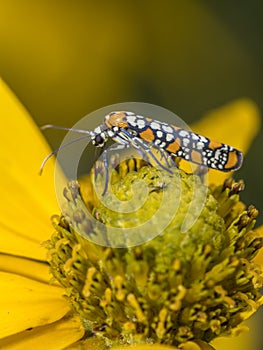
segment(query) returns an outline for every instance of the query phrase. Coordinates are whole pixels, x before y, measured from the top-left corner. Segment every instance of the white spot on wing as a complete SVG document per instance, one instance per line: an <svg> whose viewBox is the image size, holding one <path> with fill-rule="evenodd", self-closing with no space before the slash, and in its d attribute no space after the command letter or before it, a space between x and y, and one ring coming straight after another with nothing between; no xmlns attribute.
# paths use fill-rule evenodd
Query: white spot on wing
<svg viewBox="0 0 263 350"><path fill-rule="evenodd" d="M216 150L215 155L215 159L219 159L221 152L220 150Z"/></svg>
<svg viewBox="0 0 263 350"><path fill-rule="evenodd" d="M197 134L191 133L191 136L193 140L199 140L199 136Z"/></svg>
<svg viewBox="0 0 263 350"><path fill-rule="evenodd" d="M196 144L196 148L201 150L202 149L203 149L205 145L204 144L203 142L197 142Z"/></svg>
<svg viewBox="0 0 263 350"><path fill-rule="evenodd" d="M165 132L169 133L173 133L173 128L172 127L168 125L162 124L162 128Z"/></svg>
<svg viewBox="0 0 263 350"><path fill-rule="evenodd" d="M179 133L180 136L183 137L189 137L189 132L185 130L181 130Z"/></svg>
<svg viewBox="0 0 263 350"><path fill-rule="evenodd" d="M156 134L158 138L162 138L163 136L163 132L159 130L156 132Z"/></svg>
<svg viewBox="0 0 263 350"><path fill-rule="evenodd" d="M150 125L150 127L154 130L160 130L161 128L159 123L155 122L151 122Z"/></svg>
<svg viewBox="0 0 263 350"><path fill-rule="evenodd" d="M167 141L169 142L173 140L174 138L173 134L167 133L166 138Z"/></svg>
<svg viewBox="0 0 263 350"><path fill-rule="evenodd" d="M137 125L137 120L136 116L128 116L127 119L127 121L130 125L135 126Z"/></svg>
<svg viewBox="0 0 263 350"><path fill-rule="evenodd" d="M184 138L183 141L183 145L186 146L190 143L190 140L188 138Z"/></svg>
<svg viewBox="0 0 263 350"><path fill-rule="evenodd" d="M145 127L145 121L142 119L137 119L137 124L139 129L140 128L141 129Z"/></svg>
<svg viewBox="0 0 263 350"><path fill-rule="evenodd" d="M206 142L208 141L207 138L206 138L203 136L199 135L199 139L200 141L205 143Z"/></svg>

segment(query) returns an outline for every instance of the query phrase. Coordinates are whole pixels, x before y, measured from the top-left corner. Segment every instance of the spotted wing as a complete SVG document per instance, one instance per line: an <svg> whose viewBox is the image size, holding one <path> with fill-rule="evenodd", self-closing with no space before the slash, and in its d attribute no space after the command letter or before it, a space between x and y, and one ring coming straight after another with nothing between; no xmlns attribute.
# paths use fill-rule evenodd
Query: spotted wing
<svg viewBox="0 0 263 350"><path fill-rule="evenodd" d="M219 142L213 141L208 138L190 131L179 128L170 124L136 115L137 114L132 114L126 115L125 121L128 125L129 129L136 134L136 136L160 149L164 150L175 157L179 157L191 162L214 169L227 172L228 171L237 170L242 164L242 152L228 145Z"/></svg>
<svg viewBox="0 0 263 350"><path fill-rule="evenodd" d="M173 130L173 140L167 143L165 149L168 153L172 154L177 157L180 157L188 161L204 166L226 172L236 170L242 165L243 155L242 157L242 152L228 145L211 140L208 138L190 131L171 126Z"/></svg>

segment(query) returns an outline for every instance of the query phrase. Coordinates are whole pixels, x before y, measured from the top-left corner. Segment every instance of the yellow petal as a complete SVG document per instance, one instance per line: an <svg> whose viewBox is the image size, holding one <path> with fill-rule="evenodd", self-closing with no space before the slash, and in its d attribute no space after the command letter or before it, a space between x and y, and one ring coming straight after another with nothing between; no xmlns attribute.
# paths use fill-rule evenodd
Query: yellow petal
<svg viewBox="0 0 263 350"><path fill-rule="evenodd" d="M253 339L252 334L247 332L248 333L243 333L236 337L222 337L216 338L213 342L212 340L212 344L216 350L230 350L228 349L235 350L252 350L256 349L253 346L254 342Z"/></svg>
<svg viewBox="0 0 263 350"><path fill-rule="evenodd" d="M215 350L211 345L203 341L199 340L199 341L192 342L192 341L187 342L181 345L181 349L184 350Z"/></svg>
<svg viewBox="0 0 263 350"><path fill-rule="evenodd" d="M262 308L257 313L252 316L247 322L246 320L246 325L242 324L239 328L241 331L241 333L236 332L236 336L228 337L221 337L217 338L211 342L216 350L229 350L227 349L236 350L255 350L261 348L259 341L260 337L259 336L262 328L261 324L262 316Z"/></svg>
<svg viewBox="0 0 263 350"><path fill-rule="evenodd" d="M26 329L40 326L48 324L58 320L64 316L69 311L69 307L63 296L62 298L63 289L59 287L53 286L13 274L0 272L1 287L0 290L0 299L1 303L0 308L0 338L15 334L26 330Z"/></svg>
<svg viewBox="0 0 263 350"><path fill-rule="evenodd" d="M126 346L122 346L114 348L114 349L119 350L127 350L131 349L138 350L176 350L179 348L175 347L169 346L157 344L149 345L144 344L142 345Z"/></svg>
<svg viewBox="0 0 263 350"><path fill-rule="evenodd" d="M157 344L148 345L148 344L129 346L122 346L114 348L114 349L119 350L127 350L131 349L138 350L174 350L178 349L185 350L213 350L214 348L210 345L202 341L198 341L194 342L190 341L183 344L181 344L179 348L177 347L170 346Z"/></svg>
<svg viewBox="0 0 263 350"><path fill-rule="evenodd" d="M77 341L84 336L84 330L80 321L78 317L68 317L54 323L23 332L0 340L0 348L7 350L23 350L27 349L46 350L60 350Z"/></svg>
<svg viewBox="0 0 263 350"><path fill-rule="evenodd" d="M50 149L36 126L31 119L27 112L4 83L0 79L0 101L1 117L0 140L0 162L1 166L0 177L0 191L1 195L0 202L0 250L3 252L41 259L45 259L45 250L41 248L39 242L47 239L52 231L50 220L50 216L58 211L53 183L54 167L54 162L52 159L47 165L45 172L41 177L38 174L40 166L45 156L50 153Z"/></svg>
<svg viewBox="0 0 263 350"><path fill-rule="evenodd" d="M221 107L208 113L198 122L192 126L192 130L213 140L228 144L246 153L248 149L259 129L260 121L260 115L257 107L250 99L240 99ZM220 184L228 177L230 176L230 173L226 173L214 170L209 170L209 175L208 179L210 183ZM183 166L186 171L189 170L189 165L185 162L180 163L180 167ZM245 167L245 160L244 165Z"/></svg>
<svg viewBox="0 0 263 350"><path fill-rule="evenodd" d="M90 350L88 349L97 350L109 350L109 348L105 345L105 341L101 338L97 337L93 337L82 340L81 340L71 345L64 349L62 350Z"/></svg>
<svg viewBox="0 0 263 350"><path fill-rule="evenodd" d="M49 267L47 263L39 261L35 261L31 259L14 256L9 255L0 253L0 268L2 272L7 272L16 274L25 277L33 279L40 282L49 283L51 276L49 272Z"/></svg>

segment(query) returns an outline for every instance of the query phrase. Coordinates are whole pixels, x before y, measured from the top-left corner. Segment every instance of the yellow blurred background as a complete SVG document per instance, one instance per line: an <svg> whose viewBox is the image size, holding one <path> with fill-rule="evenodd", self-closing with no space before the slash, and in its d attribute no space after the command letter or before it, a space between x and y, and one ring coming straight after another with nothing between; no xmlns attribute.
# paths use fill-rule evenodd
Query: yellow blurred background
<svg viewBox="0 0 263 350"><path fill-rule="evenodd" d="M12 0L6 1L0 0L0 74L15 92L39 125L49 123L70 126L87 114L103 106L120 102L138 101L156 104L173 111L188 123L198 120L207 111L239 97L251 97L263 110L263 49L262 40L263 18L263 3L257 0L236 2L196 0L181 1L177 0L149 1L89 1ZM262 136L258 136L246 158L245 165L237 175L246 180L247 190L242 198L248 203L253 203L263 211L262 160L263 141ZM45 133L53 149L57 147L65 135L53 130ZM238 125L233 133L237 132L243 125Z"/></svg>
<svg viewBox="0 0 263 350"><path fill-rule="evenodd" d="M138 101L156 104L173 111L189 124L197 120L206 112L236 98L249 97L263 110L263 47L262 43L263 15L263 3L257 0L247 1L166 0L158 1L119 1L62 0L54 1L12 0L6 1L0 0L0 74L13 90L39 125L50 123L66 126L71 126L87 114L103 106L120 102ZM254 142L246 158L245 166L239 171L238 176L246 181L247 189L242 197L247 204L254 203L261 211L261 224L263 211L262 160L263 141L262 131ZM63 133L52 130L45 133L52 147L56 148L64 137ZM243 125L238 125L233 133L237 132ZM1 115L2 127L6 116ZM13 130L7 130L11 138Z"/></svg>

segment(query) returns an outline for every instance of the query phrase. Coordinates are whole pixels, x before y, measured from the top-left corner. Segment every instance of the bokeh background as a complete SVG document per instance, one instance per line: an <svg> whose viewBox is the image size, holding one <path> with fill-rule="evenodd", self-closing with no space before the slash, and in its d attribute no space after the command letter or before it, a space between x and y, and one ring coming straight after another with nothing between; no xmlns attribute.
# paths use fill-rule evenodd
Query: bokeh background
<svg viewBox="0 0 263 350"><path fill-rule="evenodd" d="M120 102L137 101L156 104L175 112L189 124L197 120L209 110L241 97L248 97L254 100L262 112L263 108L263 49L262 40L263 18L263 2L258 0L240 1L193 0L181 1L177 0L91 1L12 0L6 1L0 0L0 73L29 111L39 126L48 123L70 126L87 114L103 106ZM261 211L259 222L263 223L262 216L263 207L262 162L263 141L262 128L246 157L246 166L239 171L238 176L245 179L247 188L242 198L248 203L254 203ZM53 130L45 133L53 149L58 147L65 134ZM6 117L0 114L2 128ZM235 133L243 126L238 124ZM12 139L12 129L7 131Z"/></svg>
<svg viewBox="0 0 263 350"><path fill-rule="evenodd" d="M156 104L173 111L189 124L199 118L209 110L218 107L236 98L245 97L252 98L263 111L263 49L262 40L263 18L263 5L261 1L254 0L226 1L207 0L118 1L22 0L0 0L0 74L15 92L39 125L49 123L71 126L85 115L103 106L120 102L138 101ZM242 198L263 211L262 160L263 140L261 131L246 157L246 166L237 174L245 180L248 187ZM45 133L53 148L58 147L65 134L53 130ZM243 126L238 124L235 133ZM263 223L263 214L259 220Z"/></svg>

